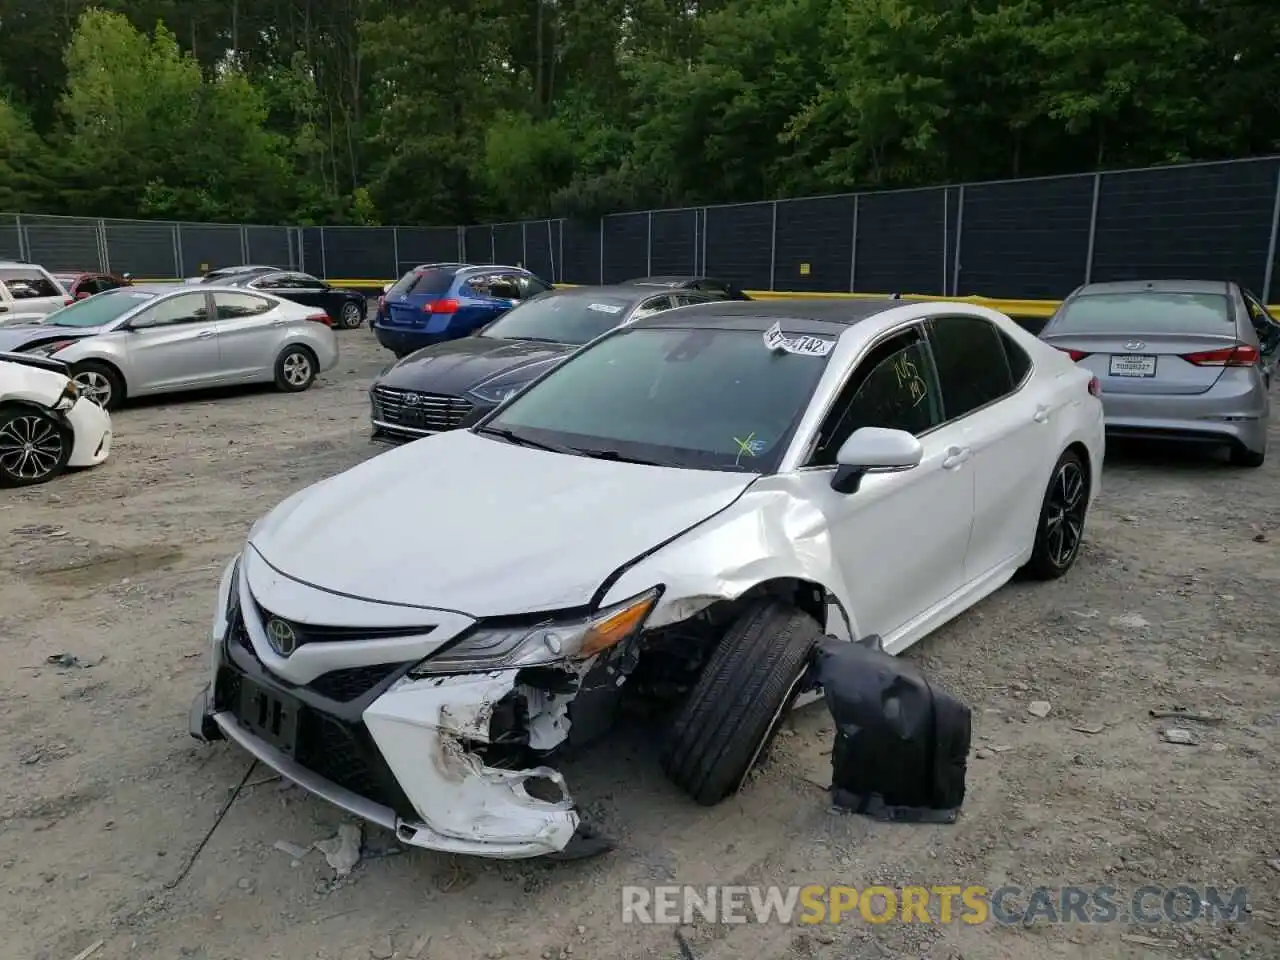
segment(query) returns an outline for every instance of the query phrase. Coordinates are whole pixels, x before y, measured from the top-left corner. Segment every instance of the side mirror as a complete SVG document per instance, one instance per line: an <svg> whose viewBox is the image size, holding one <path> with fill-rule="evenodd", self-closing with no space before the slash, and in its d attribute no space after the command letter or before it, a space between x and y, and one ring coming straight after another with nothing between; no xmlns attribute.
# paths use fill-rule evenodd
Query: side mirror
<svg viewBox="0 0 1280 960"><path fill-rule="evenodd" d="M875 427L866 427L856 430L844 443L836 455L837 471L831 482L832 488L838 492L849 494L857 492L863 477L869 473L901 472L918 466L923 456L923 447L917 438L907 431Z"/></svg>
<svg viewBox="0 0 1280 960"><path fill-rule="evenodd" d="M79 291L75 296L75 300L82 300L87 299L90 295L88 291Z"/></svg>
<svg viewBox="0 0 1280 960"><path fill-rule="evenodd" d="M384 284L382 287L382 293L385 295L389 293L393 284Z"/></svg>

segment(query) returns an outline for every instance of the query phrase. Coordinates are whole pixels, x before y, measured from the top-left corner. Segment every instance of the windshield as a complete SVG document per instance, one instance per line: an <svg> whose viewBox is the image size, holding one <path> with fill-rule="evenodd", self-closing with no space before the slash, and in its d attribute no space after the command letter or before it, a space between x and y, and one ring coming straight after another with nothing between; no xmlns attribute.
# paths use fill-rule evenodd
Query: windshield
<svg viewBox="0 0 1280 960"><path fill-rule="evenodd" d="M49 325L72 327L94 327L104 325L120 317L154 297L153 293L128 289L118 289L105 292L73 304L51 314L45 322Z"/></svg>
<svg viewBox="0 0 1280 960"><path fill-rule="evenodd" d="M633 301L620 297L570 294L532 299L514 308L483 331L482 337L547 341L576 345L584 344L618 325Z"/></svg>
<svg viewBox="0 0 1280 960"><path fill-rule="evenodd" d="M1137 292L1082 295L1073 301L1053 320L1052 333L1193 334L1228 332L1233 322L1227 297L1220 294Z"/></svg>
<svg viewBox="0 0 1280 960"><path fill-rule="evenodd" d="M508 439L614 458L640 460L665 466L763 473L776 469L827 362L827 357L768 350L761 331L691 329L625 328L567 361L512 401L478 431L482 433L509 431Z"/></svg>

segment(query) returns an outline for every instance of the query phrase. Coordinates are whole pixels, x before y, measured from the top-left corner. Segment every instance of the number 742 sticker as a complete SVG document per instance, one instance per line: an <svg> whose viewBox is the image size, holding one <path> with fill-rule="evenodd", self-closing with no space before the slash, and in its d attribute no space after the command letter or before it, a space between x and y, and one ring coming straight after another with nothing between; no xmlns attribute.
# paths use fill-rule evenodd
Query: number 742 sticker
<svg viewBox="0 0 1280 960"><path fill-rule="evenodd" d="M775 322L764 334L764 341L767 349L805 356L826 357L832 350L836 341L829 339L806 335L787 337L782 331L779 323Z"/></svg>

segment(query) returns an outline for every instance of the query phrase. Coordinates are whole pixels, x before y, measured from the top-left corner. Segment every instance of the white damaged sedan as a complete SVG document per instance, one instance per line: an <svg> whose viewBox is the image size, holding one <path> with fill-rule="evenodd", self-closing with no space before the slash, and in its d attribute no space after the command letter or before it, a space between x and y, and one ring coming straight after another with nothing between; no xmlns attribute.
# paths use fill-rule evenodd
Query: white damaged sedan
<svg viewBox="0 0 1280 960"><path fill-rule="evenodd" d="M82 394L70 376L70 367L59 361L26 355L0 352L0 487L22 487L48 482L68 469L91 467L103 463L111 453L112 423L107 411Z"/></svg>
<svg viewBox="0 0 1280 960"><path fill-rule="evenodd" d="M405 844L503 859L563 854L589 833L554 762L557 751L607 733L622 696L668 697L674 715L661 758L667 775L699 803L714 804L735 792L766 750L784 712L815 683L810 660L823 633L899 653L1004 584L1021 567L1040 579L1062 576L1078 556L1088 508L1099 490L1105 435L1097 380L998 312L970 304L887 301L720 302L666 311L611 332L590 343L474 426L412 442L299 492L259 521L223 575L214 616L209 682L191 707L191 733L201 740L230 739L283 775L339 807L393 830Z"/></svg>

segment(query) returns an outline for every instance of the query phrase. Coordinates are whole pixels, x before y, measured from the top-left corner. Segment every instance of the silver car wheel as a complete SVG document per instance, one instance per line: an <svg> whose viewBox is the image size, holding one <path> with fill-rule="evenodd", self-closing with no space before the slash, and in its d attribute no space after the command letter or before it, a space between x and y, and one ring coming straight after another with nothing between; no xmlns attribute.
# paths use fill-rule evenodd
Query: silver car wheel
<svg viewBox="0 0 1280 960"><path fill-rule="evenodd" d="M90 370L77 373L73 378L83 396L104 408L108 407L112 398L112 385L105 375L97 371Z"/></svg>
<svg viewBox="0 0 1280 960"><path fill-rule="evenodd" d="M53 474L63 459L65 439L61 431L47 419L36 415L17 417L8 421L0 429L0 466L15 479L28 482L41 480Z"/></svg>
<svg viewBox="0 0 1280 960"><path fill-rule="evenodd" d="M359 326L363 319L363 315L359 306L354 303L347 303L343 308L344 328L353 329Z"/></svg>
<svg viewBox="0 0 1280 960"><path fill-rule="evenodd" d="M294 352L285 358L283 364L283 374L289 384L296 387L301 387L307 384L311 377L311 363L309 358L301 352Z"/></svg>

